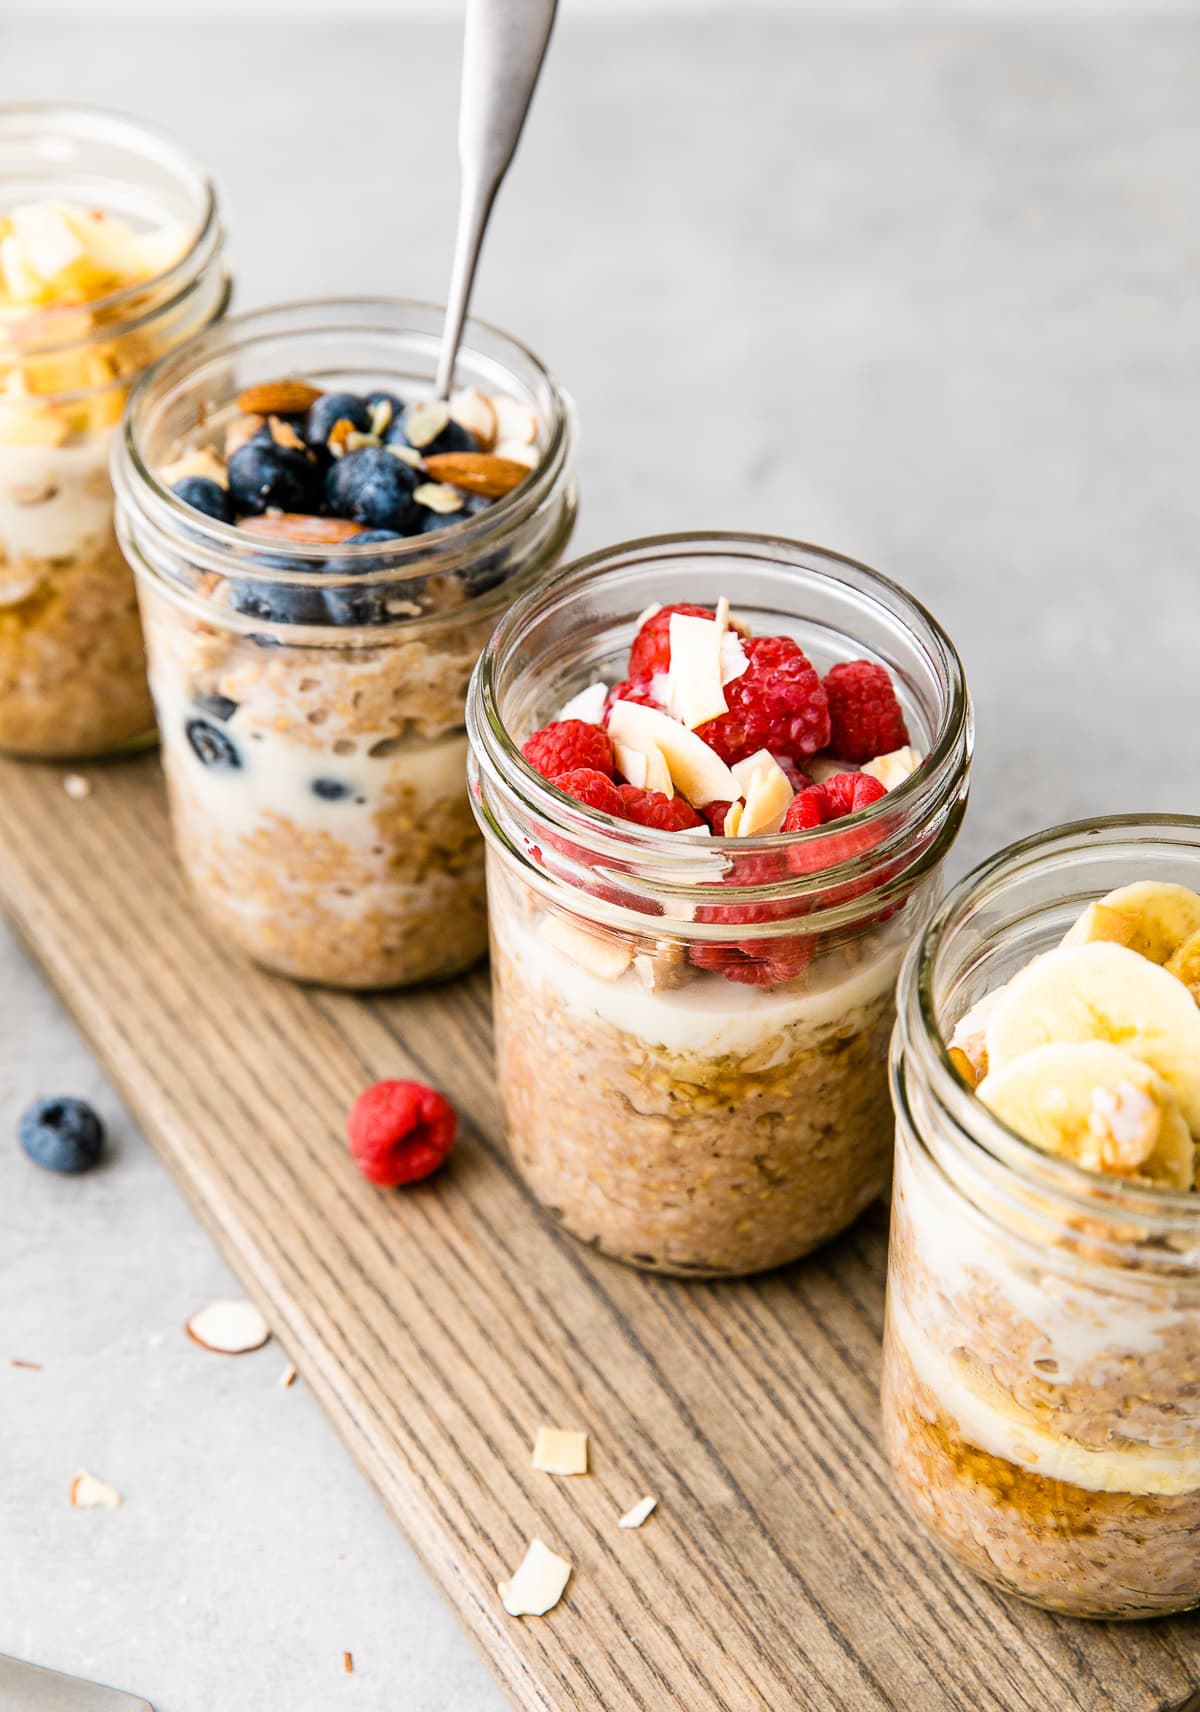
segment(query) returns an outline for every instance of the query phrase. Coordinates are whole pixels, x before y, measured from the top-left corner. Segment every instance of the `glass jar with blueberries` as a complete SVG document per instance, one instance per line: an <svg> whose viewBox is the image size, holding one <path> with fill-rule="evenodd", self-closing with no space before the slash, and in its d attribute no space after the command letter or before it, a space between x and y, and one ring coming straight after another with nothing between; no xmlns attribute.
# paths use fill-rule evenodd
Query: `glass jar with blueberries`
<svg viewBox="0 0 1200 1712"><path fill-rule="evenodd" d="M431 398L443 311L425 303L354 299L290 305L228 320L157 366L135 390L113 458L120 540L136 574L177 847L191 886L212 922L256 961L294 978L353 988L380 988L447 976L472 964L487 947L483 851L466 795L464 698L473 663L507 605L559 559L575 523L570 404L538 359L512 338L480 322L469 323L450 402Z"/></svg>

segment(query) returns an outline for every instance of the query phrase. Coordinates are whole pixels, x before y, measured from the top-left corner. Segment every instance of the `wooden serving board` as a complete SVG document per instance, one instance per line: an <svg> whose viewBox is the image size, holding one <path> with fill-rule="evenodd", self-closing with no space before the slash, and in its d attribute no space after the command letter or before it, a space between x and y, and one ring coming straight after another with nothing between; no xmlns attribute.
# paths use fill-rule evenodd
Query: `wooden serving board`
<svg viewBox="0 0 1200 1712"><path fill-rule="evenodd" d="M603 1260L548 1224L507 1165L492 1070L486 974L409 996L362 1000L292 985L254 970L211 939L189 904L173 862L156 759L90 769L92 796L70 801L58 769L0 763L0 897L163 1157L518 1707L550 1712L1174 1712L1200 1688L1200 1621L1105 1626L1048 1618L961 1575L914 1529L893 1492L878 1444L877 1401L886 1229L881 1210L812 1262L755 1281L712 1284L649 1278ZM435 1082L459 1105L464 1132L451 1167L415 1191L383 1193L358 1176L342 1140L345 1111L366 1083L396 1073ZM508 1619L495 1590L536 1534L576 1566L564 1602L546 1619ZM540 1423L588 1429L593 1473L559 1480L529 1469L533 1432ZM645 1493L660 1507L641 1531L618 1531L617 1516Z"/></svg>

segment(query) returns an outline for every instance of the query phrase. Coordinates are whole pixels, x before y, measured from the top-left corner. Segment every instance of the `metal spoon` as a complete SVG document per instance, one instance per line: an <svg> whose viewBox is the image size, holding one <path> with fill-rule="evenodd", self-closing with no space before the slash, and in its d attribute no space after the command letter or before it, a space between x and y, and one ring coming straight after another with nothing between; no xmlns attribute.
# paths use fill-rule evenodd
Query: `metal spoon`
<svg viewBox="0 0 1200 1712"><path fill-rule="evenodd" d="M459 154L462 172L458 226L447 311L437 374L436 397L447 400L452 386L455 364L482 243L495 196L514 155L541 68L557 7L557 0L468 0L459 130Z"/></svg>

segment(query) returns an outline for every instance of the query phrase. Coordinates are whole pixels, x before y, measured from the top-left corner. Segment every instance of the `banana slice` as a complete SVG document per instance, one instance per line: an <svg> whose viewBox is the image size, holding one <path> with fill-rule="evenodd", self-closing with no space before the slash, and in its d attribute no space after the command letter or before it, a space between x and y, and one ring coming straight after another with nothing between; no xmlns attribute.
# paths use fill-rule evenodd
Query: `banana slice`
<svg viewBox="0 0 1200 1712"><path fill-rule="evenodd" d="M1088 1170L1159 1183L1179 1191L1192 1188L1195 1146L1173 1090L1159 1074L1122 1047L1095 1040L1069 1044L1055 1043L1036 1047L1003 1068L990 1073L977 1088L978 1097L1017 1133L1045 1151L1071 1159Z"/></svg>
<svg viewBox="0 0 1200 1712"><path fill-rule="evenodd" d="M1131 949L1111 942L1056 947L1019 971L1003 989L987 1020L986 1051L990 1076L1034 1049L1049 1043L1108 1041L1154 1069L1172 1087L1192 1134L1200 1137L1200 1010L1181 981Z"/></svg>
<svg viewBox="0 0 1200 1712"><path fill-rule="evenodd" d="M1196 931L1179 944L1164 965L1167 971L1183 983L1196 1003L1200 1007L1200 931Z"/></svg>
<svg viewBox="0 0 1200 1712"><path fill-rule="evenodd" d="M1165 964L1179 944L1200 930L1200 895L1180 884L1143 881L1120 887L1091 904L1063 938L1062 945L1079 945L1096 942L1111 942L1122 945L1157 964Z"/></svg>

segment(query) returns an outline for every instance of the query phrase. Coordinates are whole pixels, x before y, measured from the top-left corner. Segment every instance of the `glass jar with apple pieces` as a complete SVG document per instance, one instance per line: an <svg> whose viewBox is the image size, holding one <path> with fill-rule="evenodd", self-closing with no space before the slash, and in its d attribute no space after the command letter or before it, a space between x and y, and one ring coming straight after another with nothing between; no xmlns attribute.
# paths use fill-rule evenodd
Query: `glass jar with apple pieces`
<svg viewBox="0 0 1200 1712"><path fill-rule="evenodd" d="M579 562L506 614L479 663L467 704L474 800L486 836L498 1065L512 1158L540 1202L576 1236L617 1258L648 1269L692 1275L744 1274L795 1259L844 1228L887 1186L892 1143L884 1062L900 956L935 906L943 863L964 812L971 750L970 704L954 646L918 603L862 565L798 543L746 536L678 536L630 544ZM852 821L743 839L661 831L593 812L539 775L522 756L521 743L562 710L624 678L626 657L645 608L684 601L712 609L732 593L736 619L757 636L789 636L823 669L865 655L889 669L925 763Z"/></svg>
<svg viewBox="0 0 1200 1712"><path fill-rule="evenodd" d="M154 359L222 314L229 290L222 223L212 182L172 141L141 125L86 109L23 105L0 108L0 750L26 757L86 757L149 742L154 727L134 586L115 539L108 463L112 437L132 379Z"/></svg>
<svg viewBox="0 0 1200 1712"><path fill-rule="evenodd" d="M1184 1133L1200 1114L1200 963L1190 989L1164 967L1128 968L1130 939L1113 948L1087 907L1120 886L1134 930L1150 896L1184 887L1200 893L1200 819L1145 816L1056 828L999 853L954 891L905 963L891 1069L898 1132L883 1383L884 1435L896 1478L913 1513L961 1563L994 1584L1044 1607L1082 1617L1139 1618L1200 1605L1200 1195L1167 1160L1166 1131L1118 1176L1093 1117L1109 1110L1108 1140L1126 1148L1132 1139L1107 1100L1082 1120L1061 1048L1088 1056L1146 1054L1171 1071L1174 1092L1147 1063L1131 1066L1131 1087L1147 1082ZM1003 1046L1005 1060L988 1068L988 1039ZM1072 956L1043 956L1070 934ZM1091 988L1081 1001L1073 985L1083 971Z"/></svg>
<svg viewBox="0 0 1200 1712"><path fill-rule="evenodd" d="M509 337L479 322L469 323L457 373L464 388L497 400L498 421L526 420L520 484L494 503L426 517L417 536L373 529L364 545L352 539L370 524L328 514L319 486L350 465L343 448L296 449L313 427L301 414L253 427L255 456L301 461L318 515L208 516L181 497L195 479L223 498L211 476L177 477L182 466L229 478L247 426L246 409L289 377L355 411L374 393L371 422L390 433L397 402L413 406L431 391L443 314L438 307L392 300L333 300L232 317L157 367L134 392L114 460L122 543L137 576L176 844L191 886L210 920L243 951L281 974L343 987L380 988L445 977L474 963L487 948L483 848L467 799L463 703L471 669L494 624L516 595L555 565L574 526L570 405L538 359ZM332 441L353 425L341 418L323 425ZM387 466L392 460L372 445L358 448ZM379 436L356 429L350 447Z"/></svg>

